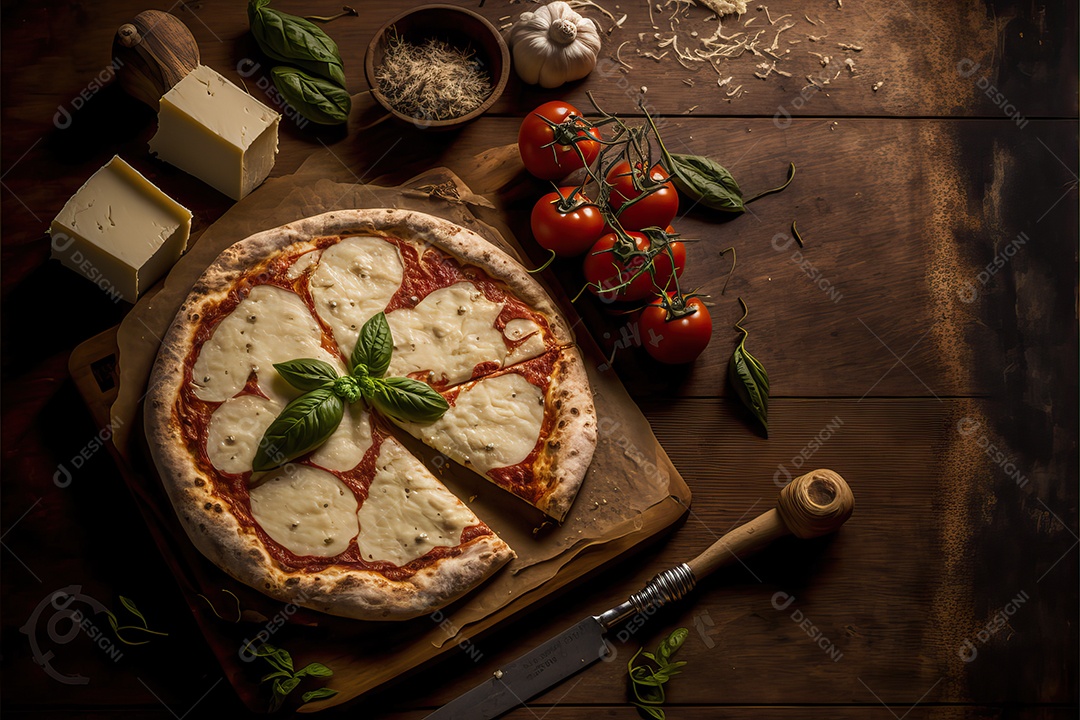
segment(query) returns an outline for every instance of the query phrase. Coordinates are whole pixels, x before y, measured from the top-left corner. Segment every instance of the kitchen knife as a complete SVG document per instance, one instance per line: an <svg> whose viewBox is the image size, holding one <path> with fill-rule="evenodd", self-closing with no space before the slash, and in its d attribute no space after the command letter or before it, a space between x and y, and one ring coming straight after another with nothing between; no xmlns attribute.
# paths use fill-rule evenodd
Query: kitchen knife
<svg viewBox="0 0 1080 720"><path fill-rule="evenodd" d="M683 597L691 591L699 580L715 570L762 548L772 541L789 533L804 539L824 535L836 530L850 517L854 504L852 492L842 477L830 470L821 469L798 477L782 489L776 507L727 533L694 559L658 574L640 592L632 594L627 601L596 616L591 616L494 672L493 676L428 716L425 720L492 720L607 655L609 651L604 635L609 630L637 614L648 617L660 608Z"/></svg>

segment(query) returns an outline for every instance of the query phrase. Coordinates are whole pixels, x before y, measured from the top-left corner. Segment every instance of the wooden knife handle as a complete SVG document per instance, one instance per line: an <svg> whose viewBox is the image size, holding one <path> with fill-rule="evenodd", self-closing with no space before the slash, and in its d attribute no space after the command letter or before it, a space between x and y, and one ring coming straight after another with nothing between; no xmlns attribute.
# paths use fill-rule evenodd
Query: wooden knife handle
<svg viewBox="0 0 1080 720"><path fill-rule="evenodd" d="M854 506L854 499L850 488L841 476L831 470L821 469L800 476L783 488L776 507L726 534L694 559L659 573L640 591L631 595L627 601L594 617L604 629L609 629L636 614L650 615L657 609L685 597L702 578L714 571L764 547L772 541L790 533L802 538L812 538L835 531L850 517Z"/></svg>
<svg viewBox="0 0 1080 720"><path fill-rule="evenodd" d="M825 535L838 529L850 516L854 507L854 499L850 487L840 475L831 470L819 469L796 478L782 489L776 507L727 533L702 553L687 563L696 582L714 571L762 548L774 540L790 533L804 539Z"/></svg>

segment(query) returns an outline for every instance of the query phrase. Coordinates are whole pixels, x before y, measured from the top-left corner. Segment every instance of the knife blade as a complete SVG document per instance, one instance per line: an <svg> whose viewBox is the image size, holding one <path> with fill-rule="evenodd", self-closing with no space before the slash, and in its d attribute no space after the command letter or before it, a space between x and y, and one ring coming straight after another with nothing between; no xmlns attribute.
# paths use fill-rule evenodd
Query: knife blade
<svg viewBox="0 0 1080 720"><path fill-rule="evenodd" d="M640 591L631 595L627 601L596 616L590 616L499 669L488 679L427 716L424 720L491 720L518 706L523 706L533 697L608 655L611 649L604 633L635 615L651 616L658 609L683 597L693 589L699 580L715 570L765 546L777 538L789 534L802 538L812 538L835 531L851 516L855 500L846 481L834 471L821 469L800 476L783 488L776 506L753 520L727 533L694 559L658 574Z"/></svg>
<svg viewBox="0 0 1080 720"><path fill-rule="evenodd" d="M605 630L597 617L587 617L576 625L552 638L498 670L488 679L427 717L442 720L474 720L495 718L514 707L525 703L529 699L603 657L608 653L608 647L604 636Z"/></svg>

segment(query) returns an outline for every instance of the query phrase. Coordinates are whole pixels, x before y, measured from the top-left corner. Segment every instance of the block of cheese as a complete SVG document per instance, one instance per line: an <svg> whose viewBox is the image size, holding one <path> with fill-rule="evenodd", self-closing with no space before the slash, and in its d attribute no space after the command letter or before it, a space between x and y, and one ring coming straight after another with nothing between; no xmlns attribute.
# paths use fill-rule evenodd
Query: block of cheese
<svg viewBox="0 0 1080 720"><path fill-rule="evenodd" d="M263 182L273 167L278 146L277 134L280 115L209 67L201 65L186 76L161 98L157 132L149 143L150 151L163 160L195 176L235 200L240 200Z"/></svg>
<svg viewBox="0 0 1080 720"><path fill-rule="evenodd" d="M134 303L142 291L149 287L171 267L185 250L191 226L192 213L173 200L117 155L96 172L68 201L50 225L52 257L91 280L112 297Z"/></svg>

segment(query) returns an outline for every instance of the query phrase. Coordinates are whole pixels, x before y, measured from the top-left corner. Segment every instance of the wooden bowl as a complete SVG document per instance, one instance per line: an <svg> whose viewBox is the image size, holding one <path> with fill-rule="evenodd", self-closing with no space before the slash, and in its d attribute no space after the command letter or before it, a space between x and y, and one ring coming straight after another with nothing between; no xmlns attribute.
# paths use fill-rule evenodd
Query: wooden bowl
<svg viewBox="0 0 1080 720"><path fill-rule="evenodd" d="M495 102L504 90L510 72L510 56L508 47L495 27L485 18L469 10L451 5L434 4L420 6L395 17L378 30L369 44L365 59L365 73L372 95L385 110L400 121L424 128L443 130L459 127L480 116ZM459 117L441 120L431 120L413 117L394 109L379 88L375 73L382 63L390 37L395 31L401 39L419 45L430 38L438 38L458 48L471 48L490 75L492 91L482 104L472 111Z"/></svg>

